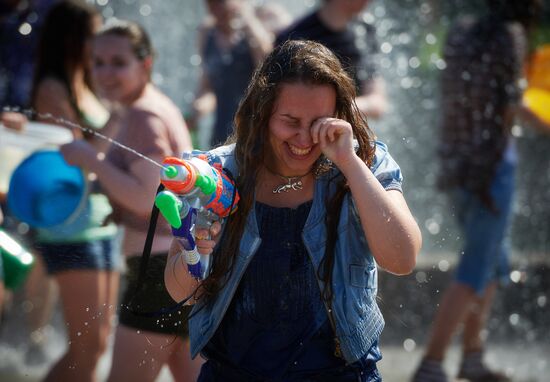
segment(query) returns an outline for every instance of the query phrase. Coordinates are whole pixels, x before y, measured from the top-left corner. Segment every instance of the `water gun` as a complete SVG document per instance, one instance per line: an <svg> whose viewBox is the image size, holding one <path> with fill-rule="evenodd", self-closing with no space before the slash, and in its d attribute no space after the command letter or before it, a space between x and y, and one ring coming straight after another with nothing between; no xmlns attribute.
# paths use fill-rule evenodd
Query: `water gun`
<svg viewBox="0 0 550 382"><path fill-rule="evenodd" d="M184 153L183 158L169 157L164 159L161 174L161 182L166 189L156 194L155 203L161 213L171 226L173 235L181 245L188 268L193 277L201 280L204 276L204 268L201 263L201 257L197 250L195 240L195 227L209 227L212 223L228 216L236 210L239 196L234 183L223 171L221 166L211 166L207 161L205 156L194 156L190 153Z"/></svg>

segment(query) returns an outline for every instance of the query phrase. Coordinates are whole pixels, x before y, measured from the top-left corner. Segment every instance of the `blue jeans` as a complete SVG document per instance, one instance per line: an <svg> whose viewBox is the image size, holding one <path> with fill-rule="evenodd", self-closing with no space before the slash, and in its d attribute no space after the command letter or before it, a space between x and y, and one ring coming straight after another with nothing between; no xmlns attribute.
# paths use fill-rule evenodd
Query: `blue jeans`
<svg viewBox="0 0 550 382"><path fill-rule="evenodd" d="M506 233L509 223L513 198L515 163L503 159L498 166L490 190L497 212L489 210L474 193L461 189L454 190L451 194L451 203L463 235L463 247L455 277L457 282L471 286L478 294L482 294L487 286L494 281L507 279L509 271L509 252L505 242Z"/></svg>

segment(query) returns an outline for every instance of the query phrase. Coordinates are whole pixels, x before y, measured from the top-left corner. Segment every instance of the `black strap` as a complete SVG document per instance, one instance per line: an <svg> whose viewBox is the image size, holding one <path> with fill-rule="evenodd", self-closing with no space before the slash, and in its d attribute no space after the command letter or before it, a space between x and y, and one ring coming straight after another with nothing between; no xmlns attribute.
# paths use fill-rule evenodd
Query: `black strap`
<svg viewBox="0 0 550 382"><path fill-rule="evenodd" d="M135 293L134 296L140 291L145 279L147 267L150 256L155 233L158 219L159 211L158 207L154 203L151 213L147 235L145 243L140 262L140 266ZM157 194L165 189L164 185L161 183L157 189Z"/></svg>
<svg viewBox="0 0 550 382"><path fill-rule="evenodd" d="M132 301L136 298L142 287L146 277L147 268L150 256L158 219L159 211L158 207L154 204L151 213L147 235L140 261L140 268L135 291L133 297L129 300ZM191 295L178 303L169 307L163 308L157 311L149 312L141 312L134 309L129 304L125 308L129 310L133 315L143 317L157 317L175 312L181 308L194 295ZM160 184L157 190L157 194L165 189L164 185Z"/></svg>

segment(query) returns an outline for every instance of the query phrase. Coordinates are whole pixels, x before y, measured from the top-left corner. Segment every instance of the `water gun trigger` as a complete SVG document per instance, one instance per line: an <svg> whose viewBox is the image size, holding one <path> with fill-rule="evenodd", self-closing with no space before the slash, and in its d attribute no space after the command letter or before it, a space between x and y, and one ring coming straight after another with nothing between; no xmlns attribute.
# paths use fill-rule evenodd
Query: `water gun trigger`
<svg viewBox="0 0 550 382"><path fill-rule="evenodd" d="M169 191L162 191L157 194L155 200L155 204L161 213L171 226L177 229L181 227L182 223L180 213L183 207L183 202L175 195Z"/></svg>

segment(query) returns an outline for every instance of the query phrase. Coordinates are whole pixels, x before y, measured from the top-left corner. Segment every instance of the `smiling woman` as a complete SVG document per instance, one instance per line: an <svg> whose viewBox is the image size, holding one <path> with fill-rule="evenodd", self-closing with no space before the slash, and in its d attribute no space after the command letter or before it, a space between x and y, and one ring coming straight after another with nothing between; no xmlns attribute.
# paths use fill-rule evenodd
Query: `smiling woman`
<svg viewBox="0 0 550 382"><path fill-rule="evenodd" d="M153 53L151 44L148 37L134 24L127 27L134 36L133 41L123 33L112 27L111 33L102 32L95 40L93 58L93 77L100 96L110 101L125 105L129 105L138 99L150 80L153 63Z"/></svg>
<svg viewBox="0 0 550 382"><path fill-rule="evenodd" d="M333 87L326 85L310 85L298 83L294 84L283 84L279 91L279 96L274 107L274 112L269 122L269 154L265 165L272 173L287 176L295 176L305 174L311 171L313 165L321 153L320 147L314 143L310 130L314 122L322 118L332 117L335 113L336 101L336 95Z"/></svg>
<svg viewBox="0 0 550 382"><path fill-rule="evenodd" d="M197 303L189 319L192 356L200 353L208 360L202 367L199 381L234 381L267 379L300 380L381 381L376 365L381 355L377 344L384 322L376 303L376 263L395 274L407 274L414 266L422 239L401 192L402 173L383 143L376 142L354 100L355 86L334 55L319 43L290 41L275 49L256 72L236 115L236 130L231 140L235 143L212 150L204 156L235 175L240 197L237 210L227 221L220 238L220 224L214 224L210 231L213 240L201 239L209 233L197 230L197 246L202 254L211 254L211 266L204 280L197 282L187 271L178 243L174 242L165 273L166 286L174 299L181 300L194 294Z"/></svg>
<svg viewBox="0 0 550 382"><path fill-rule="evenodd" d="M145 155L141 157L114 145L103 147L99 150L83 141L77 141L61 147L66 160L96 174L98 181L103 187L113 207L113 219L124 227L123 252L126 257L127 283L119 313L119 325L116 331L110 381L134 380L154 381L163 366L168 365L175 379L179 381L194 380L200 360L192 364L187 349L187 308L181 309L170 316L144 317L137 315L136 311L156 311L174 304L164 287L163 272L171 239L169 226L159 224L146 280L141 287L139 294L135 295L140 258L146 237L148 218L160 178L159 169L153 163L162 161L163 157L178 155L191 149L190 137L178 107L150 82L153 60L153 51L149 38L143 28L133 22L117 21L99 31L93 42L93 78L98 94L112 106L113 117L104 130L117 141ZM148 365L142 368L143 354L148 354Z"/></svg>

